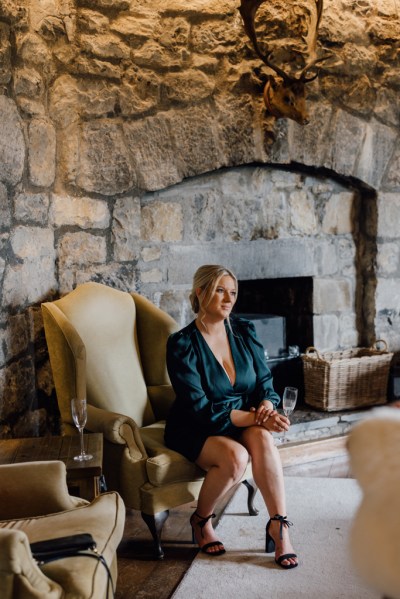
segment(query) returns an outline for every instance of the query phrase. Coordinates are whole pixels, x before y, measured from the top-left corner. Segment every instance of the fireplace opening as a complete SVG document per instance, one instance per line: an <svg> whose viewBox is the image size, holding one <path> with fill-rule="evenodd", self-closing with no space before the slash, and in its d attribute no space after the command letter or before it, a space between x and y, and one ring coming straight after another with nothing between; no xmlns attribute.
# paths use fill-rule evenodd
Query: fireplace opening
<svg viewBox="0 0 400 599"><path fill-rule="evenodd" d="M313 345L313 277L295 277L289 278L250 280L239 280L239 293L234 312L253 321L259 338L264 347L267 363L273 375L275 389L281 396L285 386L296 386L299 390L299 402L304 403L303 367L300 355L308 347Z"/></svg>
<svg viewBox="0 0 400 599"><path fill-rule="evenodd" d="M290 346L298 346L301 352L313 344L313 277L294 277L290 278L252 280L239 281L239 290L238 299L235 306L235 314L245 314L272 315L284 318L285 328L286 349Z"/></svg>

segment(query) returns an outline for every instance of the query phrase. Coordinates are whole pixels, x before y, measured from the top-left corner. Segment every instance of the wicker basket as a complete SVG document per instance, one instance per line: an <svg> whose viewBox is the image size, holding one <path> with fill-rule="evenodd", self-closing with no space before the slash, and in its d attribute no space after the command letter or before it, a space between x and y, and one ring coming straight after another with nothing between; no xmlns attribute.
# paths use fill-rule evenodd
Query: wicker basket
<svg viewBox="0 0 400 599"><path fill-rule="evenodd" d="M314 407L326 411L336 411L382 404L387 402L387 391L390 365L393 355L387 351L387 345L385 341L379 340L370 348L356 348L343 351L320 353L313 347L309 347L302 356L304 374L305 402Z"/></svg>

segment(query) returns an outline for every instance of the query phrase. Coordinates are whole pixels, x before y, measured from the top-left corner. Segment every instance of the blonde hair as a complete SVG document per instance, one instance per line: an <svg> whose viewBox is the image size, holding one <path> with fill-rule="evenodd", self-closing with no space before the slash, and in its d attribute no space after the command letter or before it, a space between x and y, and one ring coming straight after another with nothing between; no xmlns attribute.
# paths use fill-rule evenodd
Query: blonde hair
<svg viewBox="0 0 400 599"><path fill-rule="evenodd" d="M230 269L220 265L203 265L197 269L194 275L193 280L192 290L189 297L193 312L197 314L200 310L202 306L207 306L211 300L220 280L224 276L229 276L235 281L236 293L238 290L238 282L236 277ZM199 297L197 297L196 290L200 288L201 292Z"/></svg>

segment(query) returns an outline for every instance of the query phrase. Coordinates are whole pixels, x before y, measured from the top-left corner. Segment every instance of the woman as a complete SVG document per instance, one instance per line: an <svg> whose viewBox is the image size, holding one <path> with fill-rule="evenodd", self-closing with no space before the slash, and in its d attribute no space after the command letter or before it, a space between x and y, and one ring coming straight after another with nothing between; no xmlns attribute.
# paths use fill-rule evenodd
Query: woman
<svg viewBox="0 0 400 599"><path fill-rule="evenodd" d="M237 279L231 271L219 265L207 265L199 268L195 274L190 298L193 310L197 316L193 322L169 338L167 346L167 366L176 397L166 424L165 438L167 446L183 454L206 472L198 500L197 509L190 519L193 535L202 551L211 556L221 555L225 550L222 542L217 540L211 521L216 504L232 486L239 482L251 456L253 476L265 502L270 518L266 528L266 552L275 551L275 560L282 568L295 568L299 564L290 542L288 529L291 524L286 518L286 509L282 465L271 433L289 430L289 419L275 411L280 399L273 389L271 373L266 366L263 347L256 337L254 325L245 319L229 317L237 297Z"/></svg>

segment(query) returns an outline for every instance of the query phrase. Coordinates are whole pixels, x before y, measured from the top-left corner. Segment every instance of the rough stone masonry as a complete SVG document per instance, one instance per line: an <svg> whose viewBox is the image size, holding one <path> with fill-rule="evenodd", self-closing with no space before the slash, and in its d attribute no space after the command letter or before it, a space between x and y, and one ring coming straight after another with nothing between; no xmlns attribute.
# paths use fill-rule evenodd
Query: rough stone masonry
<svg viewBox="0 0 400 599"><path fill-rule="evenodd" d="M318 78L309 87L310 126L303 127L265 115L260 92L266 73L244 34L236 0L28 0L0 0L0 273L1 287L0 338L0 437L34 435L57 430L57 413L40 312L40 303L70 291L76 285L90 279L144 294L184 324L191 318L187 294L194 268L207 261L226 262L243 280L284 276L312 276L315 343L321 348L348 347L383 336L394 351L400 350L400 264L399 260L400 184L399 106L400 68L400 21L395 0L369 0L347 3L337 0L326 0L319 36L320 44L335 52L335 62L323 65ZM305 2L294 1L291 13L285 0L270 2L263 33L286 45L304 33L304 20L296 18Z"/></svg>

